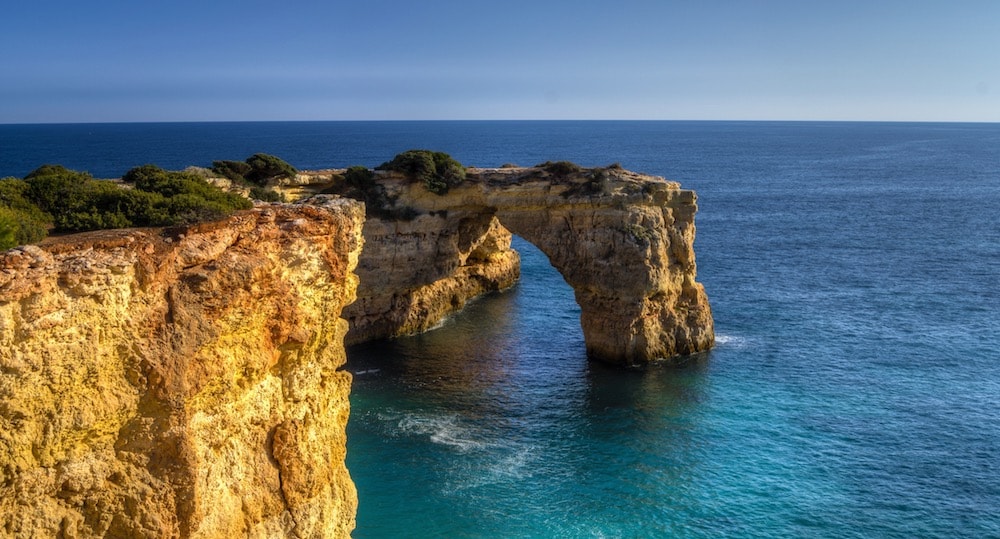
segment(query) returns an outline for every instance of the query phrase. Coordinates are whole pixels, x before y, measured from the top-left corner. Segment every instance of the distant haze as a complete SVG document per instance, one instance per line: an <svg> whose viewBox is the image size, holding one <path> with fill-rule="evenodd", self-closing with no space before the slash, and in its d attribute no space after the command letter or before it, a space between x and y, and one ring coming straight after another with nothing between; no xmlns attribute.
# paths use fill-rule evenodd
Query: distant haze
<svg viewBox="0 0 1000 539"><path fill-rule="evenodd" d="M166 2L38 0L5 4L0 31L0 123L267 120L497 119L732 119L955 121L1000 121L1000 2L989 0L856 1L814 2L768 0L755 2L622 0L617 2L530 0L499 2L428 0L423 2L374 0L352 2L235 0Z"/></svg>

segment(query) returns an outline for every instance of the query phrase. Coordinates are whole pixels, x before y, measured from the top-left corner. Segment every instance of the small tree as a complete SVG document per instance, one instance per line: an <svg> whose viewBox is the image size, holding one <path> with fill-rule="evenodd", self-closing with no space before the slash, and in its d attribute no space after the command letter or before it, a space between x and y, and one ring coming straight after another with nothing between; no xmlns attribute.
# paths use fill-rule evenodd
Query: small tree
<svg viewBox="0 0 1000 539"><path fill-rule="evenodd" d="M223 160L213 162L212 171L221 176L236 182L242 183L246 182L246 175L250 173L253 169L250 165L245 162Z"/></svg>
<svg viewBox="0 0 1000 539"><path fill-rule="evenodd" d="M358 165L347 168L343 176L345 182L350 186L364 191L370 189L374 182L374 173L366 167Z"/></svg>
<svg viewBox="0 0 1000 539"><path fill-rule="evenodd" d="M462 183L466 177L466 168L446 153L426 150L410 150L395 156L392 160L382 164L377 168L381 170L389 170L403 173L413 180L422 182L428 190L440 195L446 193L449 189Z"/></svg>
<svg viewBox="0 0 1000 539"><path fill-rule="evenodd" d="M60 165L44 165L25 176L26 187L25 196L42 210L56 218L67 210L67 205L79 198L86 183L93 179L89 174L70 170Z"/></svg>
<svg viewBox="0 0 1000 539"><path fill-rule="evenodd" d="M265 202L284 202L284 198L281 193L269 188L258 186L252 186L249 191L249 198L253 200Z"/></svg>
<svg viewBox="0 0 1000 539"><path fill-rule="evenodd" d="M252 156L245 161L250 168L249 171L243 174L247 181L259 185L265 185L268 180L279 178L289 178L293 177L297 174L297 170L290 164L279 158L268 154L259 153Z"/></svg>

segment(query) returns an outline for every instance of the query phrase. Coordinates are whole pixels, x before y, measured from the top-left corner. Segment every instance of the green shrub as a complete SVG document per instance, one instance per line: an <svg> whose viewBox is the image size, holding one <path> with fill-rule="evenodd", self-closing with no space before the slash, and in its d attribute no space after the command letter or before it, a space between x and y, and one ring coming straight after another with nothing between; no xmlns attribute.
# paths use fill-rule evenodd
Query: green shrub
<svg viewBox="0 0 1000 539"><path fill-rule="evenodd" d="M249 192L249 199L265 202L284 202L284 198L282 194L272 189L258 186L253 186Z"/></svg>
<svg viewBox="0 0 1000 539"><path fill-rule="evenodd" d="M135 167L126 172L121 178L123 182L131 184L137 184L145 182L153 181L153 179L162 177L165 173L163 169L155 165L149 164Z"/></svg>
<svg viewBox="0 0 1000 539"><path fill-rule="evenodd" d="M56 231L76 231L129 226L127 220L120 215L109 215L99 207L109 195L109 189L118 190L117 186L108 182L94 180L89 174L67 169L60 165L43 165L25 177L27 188L24 193L25 197L51 217Z"/></svg>
<svg viewBox="0 0 1000 539"><path fill-rule="evenodd" d="M118 189L115 193L109 194L101 205L109 211L127 216L131 224L127 226L163 226L172 224L172 220L165 206L165 198L162 194L135 189Z"/></svg>
<svg viewBox="0 0 1000 539"><path fill-rule="evenodd" d="M410 150L396 155L392 160L384 163L375 168L379 170L388 170L402 173L416 180L423 181L433 176L436 171L435 162L433 156L433 152L426 150Z"/></svg>
<svg viewBox="0 0 1000 539"><path fill-rule="evenodd" d="M28 212L12 208L0 206L0 210L4 213L7 219L13 219L12 224L8 223L6 230L12 230L14 235L14 243L1 249L6 249L18 245L37 243L46 237L48 233L48 222L37 219L33 212Z"/></svg>
<svg viewBox="0 0 1000 539"><path fill-rule="evenodd" d="M232 213L233 207L217 200L209 200L195 194L184 193L165 199L165 207L172 224L191 224L199 222L220 219Z"/></svg>
<svg viewBox="0 0 1000 539"><path fill-rule="evenodd" d="M279 178L292 178L297 174L297 170L291 165L278 157L266 154L258 153L246 159L246 163L251 169L243 174L246 180L257 185L265 185L268 180Z"/></svg>
<svg viewBox="0 0 1000 539"><path fill-rule="evenodd" d="M547 161L536 166L557 177L562 177L581 172L583 167L569 161L559 161L555 162Z"/></svg>
<svg viewBox="0 0 1000 539"><path fill-rule="evenodd" d="M65 231L81 231L114 228L120 228L132 226L132 222L121 210L116 202L122 189L110 182L90 179L77 186L59 209L52 212L56 230Z"/></svg>
<svg viewBox="0 0 1000 539"><path fill-rule="evenodd" d="M43 165L26 176L25 181L28 186L23 195L43 211L49 214L54 218L65 211L67 205L80 197L86 183L93 180L89 174L70 170L60 165Z"/></svg>
<svg viewBox="0 0 1000 539"><path fill-rule="evenodd" d="M130 170L121 178L133 188L123 188L111 182L90 179L81 183L70 193L59 210L52 212L56 229L62 231L78 231L136 226L163 226L194 223L198 221L221 218L237 210L251 208L252 204L249 200L236 194L226 192L210 184L198 174L190 172L168 172L154 165L144 165Z"/></svg>
<svg viewBox="0 0 1000 539"><path fill-rule="evenodd" d="M366 206L366 211L368 215L384 218L391 218L395 201L390 198L384 187L376 181L374 172L366 167L355 165L347 169L343 176L344 183L342 187L333 189L336 193L357 200L363 201Z"/></svg>
<svg viewBox="0 0 1000 539"><path fill-rule="evenodd" d="M135 189L160 195L164 200L160 205L166 208L169 222L164 224L177 224L194 222L185 216L200 213L184 211L185 217L179 217L171 211L170 199L183 195L189 195L202 199L208 207L225 209L227 215L237 210L251 208L252 204L248 199L237 194L224 191L210 184L198 175L185 172L169 172L151 165L146 165L129 171L122 180L134 179ZM192 203L188 202L185 207L190 207Z"/></svg>
<svg viewBox="0 0 1000 539"><path fill-rule="evenodd" d="M343 176L344 180L349 186L364 190L370 189L374 184L374 172L366 167L358 165L347 168Z"/></svg>
<svg viewBox="0 0 1000 539"><path fill-rule="evenodd" d="M367 216L388 220L410 221L419 215L419 211L409 206L396 207L396 198L389 195L383 185L378 182L373 171L363 166L352 166L346 170L342 177L343 182L336 182L329 188L322 192L330 194L336 194L365 202Z"/></svg>
<svg viewBox="0 0 1000 539"><path fill-rule="evenodd" d="M440 195L445 193L451 188L459 185L466 179L466 168L446 153L426 150L410 150L395 156L391 161L384 163L377 168L381 170L388 170L403 173L413 180L422 182L428 190Z"/></svg>
<svg viewBox="0 0 1000 539"><path fill-rule="evenodd" d="M162 226L193 223L201 220L222 218L237 210L252 208L252 202L245 197L224 191L210 184L197 172L169 172L153 165L145 165L131 169L122 178L129 186L123 187L114 182L93 179L89 174L71 170L59 165L44 165L27 175L24 180L13 178L0 179L0 245L36 243L45 237L51 224L55 230L68 232L136 226Z"/></svg>
<svg viewBox="0 0 1000 539"><path fill-rule="evenodd" d="M243 183L247 182L246 175L250 173L253 169L250 165L244 162L236 161L220 160L222 161L214 161L211 170L215 173L221 176L236 182Z"/></svg>
<svg viewBox="0 0 1000 539"><path fill-rule="evenodd" d="M30 180L42 177L57 176L68 176L80 174L86 174L68 169L61 165L46 164L39 167L25 176L24 180Z"/></svg>
<svg viewBox="0 0 1000 539"><path fill-rule="evenodd" d="M2 178L0 182L0 207L5 209L16 218L15 225L15 233L16 245L20 245L39 242L46 237L48 228L52 223L52 217L28 199L26 194L29 186L26 181L14 178Z"/></svg>
<svg viewBox="0 0 1000 539"><path fill-rule="evenodd" d="M19 224L18 217L14 211L4 207L0 207L0 251L9 249L18 245L17 236L19 228Z"/></svg>
<svg viewBox="0 0 1000 539"><path fill-rule="evenodd" d="M130 170L122 178L124 182L133 184L135 189L150 192L158 193L165 197L169 197L185 193L191 190L198 190L200 185L211 187L205 180L199 177L181 172L169 172L154 165L144 165Z"/></svg>

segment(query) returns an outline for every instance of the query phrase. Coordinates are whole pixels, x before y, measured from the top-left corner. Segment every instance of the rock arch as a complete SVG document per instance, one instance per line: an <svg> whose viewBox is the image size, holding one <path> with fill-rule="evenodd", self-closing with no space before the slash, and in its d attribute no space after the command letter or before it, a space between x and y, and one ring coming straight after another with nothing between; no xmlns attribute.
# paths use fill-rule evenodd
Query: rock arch
<svg viewBox="0 0 1000 539"><path fill-rule="evenodd" d="M609 363L635 365L707 350L714 344L713 320L704 287L697 281L694 251L696 195L675 183L615 168L587 169L560 175L538 168L472 169L467 182L443 195L429 193L422 186L390 174L379 178L398 214L407 215L407 219L374 216L370 208L364 231L366 242L357 271L361 280L356 303L344 311L351 325L348 343L425 331L475 295L513 285L519 274L518 254L510 249L511 232L539 247L572 288L581 310L581 324L589 356Z"/></svg>

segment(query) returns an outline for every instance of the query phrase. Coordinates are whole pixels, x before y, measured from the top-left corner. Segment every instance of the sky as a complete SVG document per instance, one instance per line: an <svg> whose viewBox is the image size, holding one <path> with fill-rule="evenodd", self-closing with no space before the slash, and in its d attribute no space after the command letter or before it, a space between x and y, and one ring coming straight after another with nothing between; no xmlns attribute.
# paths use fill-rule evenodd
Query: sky
<svg viewBox="0 0 1000 539"><path fill-rule="evenodd" d="M505 1L397 0L195 0L22 0L0 6L0 123L310 120L569 119L1000 121L1000 0L737 1L707 0L509 0Z"/></svg>

